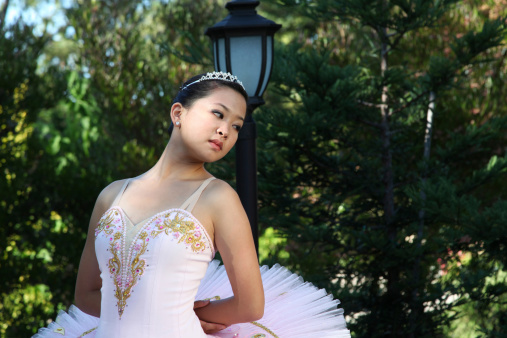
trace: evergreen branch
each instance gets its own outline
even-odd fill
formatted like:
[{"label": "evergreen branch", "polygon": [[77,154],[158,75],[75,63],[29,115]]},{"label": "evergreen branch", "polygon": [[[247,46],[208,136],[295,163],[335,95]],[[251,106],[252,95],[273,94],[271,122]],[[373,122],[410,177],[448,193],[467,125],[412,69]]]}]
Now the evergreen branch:
[{"label": "evergreen branch", "polygon": [[[398,35],[395,40],[391,43],[389,43],[390,48],[389,48],[388,52],[396,48],[396,47],[404,36],[407,33],[408,29],[405,29],[400,32],[397,32]],[[389,37],[388,40],[389,42]]]},{"label": "evergreen branch", "polygon": [[499,74],[505,61],[507,57],[507,50],[504,49],[502,52],[502,55],[497,65],[494,69],[493,73],[491,77],[494,78],[498,77]]},{"label": "evergreen branch", "polygon": [[402,111],[406,109],[411,106],[422,98],[429,94],[432,91],[429,89],[420,93],[414,98],[395,110],[394,110],[389,114],[392,115],[393,115]]},{"label": "evergreen branch", "polygon": [[364,101],[362,100],[358,100],[358,104],[359,103],[365,106],[369,107],[376,108],[380,109],[382,105],[380,104],[373,103]]},{"label": "evergreen branch", "polygon": [[[354,120],[360,123],[379,129],[382,127],[380,124],[366,120],[357,117],[353,117]],[[380,108],[380,105],[364,101],[360,100],[358,102],[363,105],[369,107]]]},{"label": "evergreen branch", "polygon": [[382,128],[382,126],[380,124],[365,120],[357,118],[354,118],[355,121],[362,123],[367,125],[378,129]]},{"label": "evergreen branch", "polygon": [[463,189],[458,190],[458,194],[466,194],[470,193],[474,190],[483,185],[492,179],[503,173],[503,174],[507,173],[507,159],[498,159],[495,155],[490,161],[487,168],[476,171],[473,173],[471,179],[465,181]]},{"label": "evergreen branch", "polygon": [[319,160],[314,157],[312,152],[309,151],[309,147],[304,147],[300,145],[298,145],[298,147],[308,158],[309,159],[318,166],[326,170],[328,170],[336,173],[336,172],[335,168],[329,166],[323,163]]}]

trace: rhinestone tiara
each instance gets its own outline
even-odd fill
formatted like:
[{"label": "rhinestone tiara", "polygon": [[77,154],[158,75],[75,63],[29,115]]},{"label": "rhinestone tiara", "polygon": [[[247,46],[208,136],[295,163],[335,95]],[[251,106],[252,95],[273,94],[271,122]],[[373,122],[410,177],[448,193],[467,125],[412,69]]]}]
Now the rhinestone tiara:
[{"label": "rhinestone tiara", "polygon": [[219,80],[226,81],[239,84],[244,90],[246,90],[244,86],[241,81],[238,80],[237,76],[235,76],[228,72],[219,72],[213,71],[215,72],[209,72],[205,75],[204,75],[199,79],[190,83],[185,86],[181,88],[181,90],[185,90],[185,89],[194,84],[202,81],[211,80]]}]

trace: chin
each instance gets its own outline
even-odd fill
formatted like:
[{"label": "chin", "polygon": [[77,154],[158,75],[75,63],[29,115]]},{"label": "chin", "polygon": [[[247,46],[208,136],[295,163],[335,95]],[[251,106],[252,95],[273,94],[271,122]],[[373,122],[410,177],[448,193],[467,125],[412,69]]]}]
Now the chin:
[{"label": "chin", "polygon": [[208,163],[213,163],[218,161],[222,159],[224,156],[222,156],[218,158],[209,159],[203,162]]},{"label": "chin", "polygon": [[213,156],[207,156],[207,159],[204,161],[207,163],[211,163],[216,162],[220,160],[226,156],[228,152],[225,152],[221,151],[218,153],[214,153]]}]

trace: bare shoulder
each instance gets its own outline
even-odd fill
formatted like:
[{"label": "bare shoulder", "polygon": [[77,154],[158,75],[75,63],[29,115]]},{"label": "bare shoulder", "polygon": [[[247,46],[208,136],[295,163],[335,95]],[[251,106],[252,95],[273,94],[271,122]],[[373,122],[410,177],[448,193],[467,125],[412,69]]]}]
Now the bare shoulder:
[{"label": "bare shoulder", "polygon": [[247,220],[246,214],[237,193],[227,182],[217,179],[212,181],[204,191],[202,197],[215,228],[215,230],[227,228],[235,228],[240,220]]},{"label": "bare shoulder", "polygon": [[216,179],[211,181],[208,187],[203,191],[203,197],[209,205],[216,207],[225,206],[229,205],[234,202],[239,201],[239,198],[236,191],[226,182],[220,179]]},{"label": "bare shoulder", "polygon": [[99,195],[97,199],[97,206],[99,206],[109,208],[120,191],[123,185],[128,179],[121,179],[123,180],[118,180],[111,183],[102,190]]},{"label": "bare shoulder", "polygon": [[90,226],[95,227],[101,217],[112,205],[117,195],[120,191],[127,179],[122,180],[114,181],[104,188],[100,193],[96,201],[95,205],[90,222]]}]

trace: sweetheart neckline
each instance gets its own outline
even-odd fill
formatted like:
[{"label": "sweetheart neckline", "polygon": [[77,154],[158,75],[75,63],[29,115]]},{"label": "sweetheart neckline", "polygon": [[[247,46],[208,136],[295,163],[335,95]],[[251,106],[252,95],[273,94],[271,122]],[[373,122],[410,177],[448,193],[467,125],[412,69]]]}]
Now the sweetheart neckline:
[{"label": "sweetheart neckline", "polygon": [[204,226],[202,224],[190,211],[180,208],[170,208],[159,212],[155,214],[135,225],[133,223],[128,215],[122,207],[118,205],[112,206],[103,214],[101,218],[106,214],[112,209],[116,209],[120,211],[122,215],[129,219],[130,222],[136,227],[139,223],[145,222],[138,230],[134,237],[135,239],[142,229],[149,224],[156,218],[161,214],[168,212],[175,211],[179,211],[185,213],[197,223],[203,231],[207,239],[211,249],[214,257],[216,251],[213,242],[211,241],[211,237]]}]

